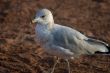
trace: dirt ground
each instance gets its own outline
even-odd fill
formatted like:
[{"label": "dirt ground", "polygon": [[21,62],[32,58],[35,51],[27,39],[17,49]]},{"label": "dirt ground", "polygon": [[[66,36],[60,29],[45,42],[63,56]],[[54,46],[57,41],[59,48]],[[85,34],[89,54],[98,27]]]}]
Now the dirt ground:
[{"label": "dirt ground", "polygon": [[[0,0],[0,73],[50,73],[52,67],[55,62],[55,59],[47,54],[43,52],[39,45],[34,41],[34,37],[35,33],[34,28],[35,28],[35,24],[30,24],[31,20],[34,18],[35,14],[38,9],[47,8],[51,10],[54,16],[55,22],[60,24],[74,28],[80,31],[86,35],[88,36],[95,37],[98,39],[102,39],[108,43],[110,43],[110,0]],[[83,56],[76,59],[70,61],[71,67],[71,73],[110,73],[110,55],[96,55],[98,54],[91,56]],[[55,68],[55,73],[68,73],[67,65],[64,60],[60,60],[61,63],[57,65],[56,70]]]}]

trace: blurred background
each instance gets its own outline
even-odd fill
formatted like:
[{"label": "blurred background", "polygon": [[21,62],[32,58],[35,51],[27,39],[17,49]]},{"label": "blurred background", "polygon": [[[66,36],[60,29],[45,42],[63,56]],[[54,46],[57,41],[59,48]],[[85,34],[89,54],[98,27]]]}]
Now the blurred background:
[{"label": "blurred background", "polygon": [[[49,73],[55,61],[56,60],[46,54],[45,55],[39,45],[35,42],[34,37],[35,33],[34,28],[35,28],[35,24],[31,24],[31,20],[34,19],[37,10],[44,8],[51,10],[54,16],[55,22],[56,23],[74,28],[80,31],[86,35],[89,36],[106,41],[108,43],[110,43],[110,0],[0,0],[0,73]],[[75,61],[70,61],[71,63],[71,69],[72,73],[110,73],[110,56],[100,55],[96,55],[92,56],[84,56],[78,59],[73,60]],[[68,71],[66,63],[63,61],[61,61],[61,65],[60,63],[56,68],[55,73],[67,73]]]}]

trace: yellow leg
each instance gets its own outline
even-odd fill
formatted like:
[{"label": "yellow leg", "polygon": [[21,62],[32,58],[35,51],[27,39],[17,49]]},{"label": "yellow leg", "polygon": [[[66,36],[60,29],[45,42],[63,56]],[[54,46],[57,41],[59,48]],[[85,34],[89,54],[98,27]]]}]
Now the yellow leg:
[{"label": "yellow leg", "polygon": [[68,67],[68,73],[71,73],[70,68],[70,64],[67,58],[66,60]]},{"label": "yellow leg", "polygon": [[53,66],[51,73],[54,73],[55,68],[59,61],[59,58],[58,58]]}]

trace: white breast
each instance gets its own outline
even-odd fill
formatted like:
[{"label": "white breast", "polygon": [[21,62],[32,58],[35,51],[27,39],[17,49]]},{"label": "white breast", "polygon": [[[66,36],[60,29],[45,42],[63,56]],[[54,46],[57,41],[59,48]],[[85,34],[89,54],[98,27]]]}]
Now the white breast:
[{"label": "white breast", "polygon": [[39,44],[41,44],[46,43],[50,38],[50,34],[49,36],[50,32],[47,27],[48,26],[38,24],[35,29],[36,39]]}]

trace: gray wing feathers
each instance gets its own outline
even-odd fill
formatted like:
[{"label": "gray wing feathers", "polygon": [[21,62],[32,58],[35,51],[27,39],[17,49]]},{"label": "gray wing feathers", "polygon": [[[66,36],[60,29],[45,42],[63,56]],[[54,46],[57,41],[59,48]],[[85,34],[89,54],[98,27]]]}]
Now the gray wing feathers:
[{"label": "gray wing feathers", "polygon": [[88,38],[88,41],[93,42],[99,44],[105,45],[106,46],[110,46],[108,44],[102,41],[96,39],[90,38]]},{"label": "gray wing feathers", "polygon": [[89,40],[84,40],[87,42],[91,45],[97,50],[95,51],[104,52],[108,52],[108,48],[105,46],[108,46],[108,44],[102,41],[90,38],[87,39]]},{"label": "gray wing feathers", "polygon": [[61,29],[57,29],[57,30],[52,32],[53,36],[53,43],[66,49],[68,49],[73,52],[76,54],[74,55],[87,54],[92,54],[94,51],[93,50],[91,51],[88,49],[92,47],[88,46],[90,45],[88,44],[83,40],[88,38],[86,37],[82,34],[79,32],[75,30],[73,30],[69,28],[59,28]]},{"label": "gray wing feathers", "polygon": [[63,27],[61,28],[60,26],[60,29],[56,28],[58,29],[53,32],[52,31],[53,37],[54,42],[53,43],[66,49],[68,49],[73,52],[77,55],[84,54],[93,54],[97,51],[103,52],[107,52],[108,51],[105,45],[107,43],[98,40],[92,39],[90,39],[85,36],[79,32],[73,29],[67,27]]}]

